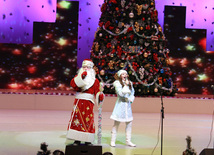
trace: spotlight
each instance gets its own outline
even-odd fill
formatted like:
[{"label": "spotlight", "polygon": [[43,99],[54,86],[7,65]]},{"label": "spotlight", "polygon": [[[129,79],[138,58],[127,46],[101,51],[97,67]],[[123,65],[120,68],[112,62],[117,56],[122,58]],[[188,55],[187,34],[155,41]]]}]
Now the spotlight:
[{"label": "spotlight", "polygon": [[104,153],[102,154],[104,155],[114,155],[110,152],[106,152]]},{"label": "spotlight", "polygon": [[63,152],[59,150],[55,150],[53,153],[53,155],[64,155],[64,152]]}]

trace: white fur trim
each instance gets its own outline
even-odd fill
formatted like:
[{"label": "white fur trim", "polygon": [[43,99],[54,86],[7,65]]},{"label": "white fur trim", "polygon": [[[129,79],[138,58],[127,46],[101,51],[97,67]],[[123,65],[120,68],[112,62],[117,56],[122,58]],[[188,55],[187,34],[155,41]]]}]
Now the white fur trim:
[{"label": "white fur trim", "polygon": [[93,68],[94,64],[91,60],[84,60],[82,63],[82,68],[84,66],[88,66],[92,68]]},{"label": "white fur trim", "polygon": [[125,85],[122,89],[123,90],[121,90],[123,94],[131,94],[131,91],[128,86]]},{"label": "white fur trim", "polygon": [[135,98],[135,96],[130,96],[129,99],[130,102],[133,103]]},{"label": "white fur trim", "polygon": [[81,88],[85,86],[86,86],[86,84],[82,78],[81,75],[82,74],[78,74],[74,79],[75,84],[79,87]]},{"label": "white fur trim", "polygon": [[99,106],[99,97],[100,93],[99,91],[96,95],[95,101],[96,101],[97,106]]},{"label": "white fur trim", "polygon": [[80,99],[88,100],[92,102],[93,104],[94,102],[94,95],[92,94],[86,93],[82,93],[78,92],[77,91],[76,96],[75,98]]},{"label": "white fur trim", "polygon": [[[96,95],[95,101],[96,100],[97,105],[98,107],[101,102],[99,104],[99,95],[102,94],[104,95],[104,99],[105,97],[104,93],[100,92],[99,91]],[[103,98],[103,100],[102,103],[104,100]]]},{"label": "white fur trim", "polygon": [[71,129],[70,128],[67,132],[66,138],[67,137],[69,139],[77,140],[86,142],[90,142],[92,143],[94,141],[95,137],[95,133],[91,133],[78,131]]},{"label": "white fur trim", "polygon": [[119,78],[121,74],[124,73],[128,74],[126,70],[119,70],[117,73],[117,74]]}]

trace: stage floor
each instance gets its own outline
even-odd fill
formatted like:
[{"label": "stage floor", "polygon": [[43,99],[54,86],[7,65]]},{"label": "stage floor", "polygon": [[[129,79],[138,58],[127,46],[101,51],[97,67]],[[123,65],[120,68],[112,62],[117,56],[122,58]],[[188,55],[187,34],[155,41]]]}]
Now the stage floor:
[{"label": "stage floor", "polygon": [[[65,152],[65,146],[73,142],[65,139],[67,126],[70,116],[70,111],[40,110],[0,110],[0,155],[35,155],[40,149],[40,144],[43,142],[47,142],[49,151],[60,150]],[[133,148],[125,146],[125,124],[121,123],[119,129],[115,148],[110,147],[111,130],[113,123],[113,121],[109,119],[111,112],[103,112],[102,121],[102,144],[103,152],[111,152],[115,155],[152,155],[160,155],[161,145],[160,119],[161,113],[134,113],[132,141],[137,144],[137,147]],[[164,123],[163,130],[164,128],[163,143],[163,155],[181,155],[186,148],[186,137],[189,135],[192,139],[192,146],[198,154],[205,148],[213,148],[213,142],[214,140],[212,130],[212,115],[206,114],[171,114],[165,113]],[[97,129],[98,119],[98,115],[96,111],[95,116],[96,129]],[[155,150],[154,149],[157,143],[157,146]],[[98,143],[96,139],[95,144]],[[208,145],[210,141],[210,145]]]}]

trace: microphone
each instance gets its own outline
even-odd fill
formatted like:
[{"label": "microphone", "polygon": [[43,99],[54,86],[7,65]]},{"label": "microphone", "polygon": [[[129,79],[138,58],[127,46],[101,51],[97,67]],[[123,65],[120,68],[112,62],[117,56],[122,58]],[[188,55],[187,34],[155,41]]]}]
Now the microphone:
[{"label": "microphone", "polygon": [[126,85],[129,85],[129,81],[127,77],[125,77],[125,81]]}]

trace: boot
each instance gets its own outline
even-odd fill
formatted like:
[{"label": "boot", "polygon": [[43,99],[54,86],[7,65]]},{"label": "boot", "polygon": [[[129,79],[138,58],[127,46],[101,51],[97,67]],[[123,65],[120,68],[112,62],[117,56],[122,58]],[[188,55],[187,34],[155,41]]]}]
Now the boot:
[{"label": "boot", "polygon": [[113,133],[112,131],[111,137],[111,141],[110,145],[111,147],[115,147],[117,145],[115,144],[116,138],[116,133]]},{"label": "boot", "polygon": [[131,140],[131,134],[132,126],[132,122],[127,122],[126,125],[126,145],[132,147],[136,147],[136,144],[132,143]]},{"label": "boot", "polygon": [[115,147],[116,145],[115,144],[117,132],[120,122],[114,121],[114,124],[112,128],[111,135],[111,141],[110,145],[111,147]]},{"label": "boot", "polygon": [[132,143],[130,140],[126,140],[126,145],[132,147],[136,147],[136,144]]}]

